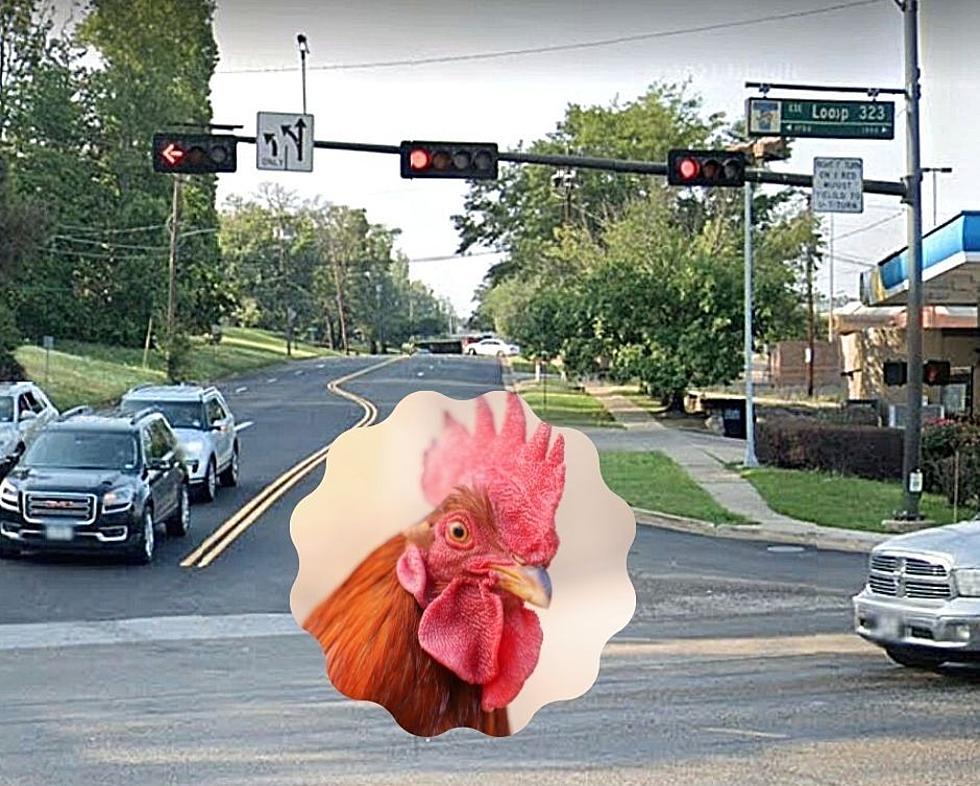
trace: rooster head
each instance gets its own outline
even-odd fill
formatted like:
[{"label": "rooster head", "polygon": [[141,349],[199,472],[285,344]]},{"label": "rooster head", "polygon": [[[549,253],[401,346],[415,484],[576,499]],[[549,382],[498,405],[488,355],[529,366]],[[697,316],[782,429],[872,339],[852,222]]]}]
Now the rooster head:
[{"label": "rooster head", "polygon": [[397,564],[398,581],[424,609],[418,629],[419,644],[428,654],[466,682],[482,686],[482,707],[488,711],[509,705],[537,664],[543,634],[538,617],[525,603],[547,608],[551,599],[551,583],[546,569],[559,547],[554,517],[564,486],[564,443],[560,434],[549,448],[551,428],[543,422],[528,441],[523,405],[515,394],[509,394],[503,425],[497,433],[491,411],[483,397],[477,399],[476,425],[472,434],[447,413],[442,436],[426,451],[422,482],[424,494],[435,508],[423,522],[407,533],[406,547]]}]

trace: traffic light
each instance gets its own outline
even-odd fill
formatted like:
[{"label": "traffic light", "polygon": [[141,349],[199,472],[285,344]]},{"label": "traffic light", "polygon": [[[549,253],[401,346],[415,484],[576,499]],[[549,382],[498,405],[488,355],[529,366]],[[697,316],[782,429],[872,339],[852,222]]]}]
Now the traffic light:
[{"label": "traffic light", "polygon": [[236,137],[229,135],[196,134],[176,133],[171,134],[161,133],[153,136],[153,171],[178,174],[202,174],[237,171],[237,162]]},{"label": "traffic light", "polygon": [[943,386],[950,384],[951,365],[949,361],[935,360],[929,360],[923,366],[923,384]]},{"label": "traffic light", "polygon": [[885,361],[883,369],[884,373],[884,381],[886,386],[899,386],[907,384],[908,374],[907,362],[903,361]]},{"label": "traffic light", "polygon": [[744,185],[745,179],[746,158],[744,152],[684,150],[675,149],[668,152],[668,181],[670,185],[691,186],[710,186],[735,187]]},{"label": "traffic light", "polygon": [[492,143],[468,143],[404,141],[400,144],[401,178],[491,179],[498,178],[498,152],[497,145]]}]

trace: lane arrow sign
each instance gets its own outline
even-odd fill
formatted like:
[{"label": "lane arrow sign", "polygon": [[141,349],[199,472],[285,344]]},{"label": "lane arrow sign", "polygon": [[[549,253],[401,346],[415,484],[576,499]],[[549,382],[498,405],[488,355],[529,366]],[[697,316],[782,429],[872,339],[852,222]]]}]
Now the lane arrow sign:
[{"label": "lane arrow sign", "polygon": [[274,158],[278,158],[278,141],[274,133],[266,133],[263,135],[266,143],[271,149],[271,156]]},{"label": "lane arrow sign", "polygon": [[306,125],[303,118],[299,118],[295,124],[296,132],[294,133],[290,125],[282,125],[281,127],[283,134],[291,138],[295,142],[297,149],[297,161],[303,161],[303,142],[304,132]]}]

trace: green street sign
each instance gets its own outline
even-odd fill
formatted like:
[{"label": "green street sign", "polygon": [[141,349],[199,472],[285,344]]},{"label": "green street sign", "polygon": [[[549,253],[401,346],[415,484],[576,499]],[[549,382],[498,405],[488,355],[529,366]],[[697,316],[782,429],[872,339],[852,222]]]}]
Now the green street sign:
[{"label": "green street sign", "polygon": [[749,98],[747,102],[748,133],[752,136],[769,136],[893,140],[895,109],[894,102],[870,101],[819,101],[790,99]]}]

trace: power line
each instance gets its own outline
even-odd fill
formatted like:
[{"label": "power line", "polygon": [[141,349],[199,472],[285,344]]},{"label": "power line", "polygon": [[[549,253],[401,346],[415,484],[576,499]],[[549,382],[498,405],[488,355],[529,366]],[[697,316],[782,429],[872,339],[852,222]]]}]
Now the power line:
[{"label": "power line", "polygon": [[470,257],[479,257],[493,255],[500,255],[504,252],[494,251],[482,251],[463,254],[455,254],[447,255],[412,258],[405,260],[409,263],[423,262],[446,261],[461,259],[466,259]]},{"label": "power line", "polygon": [[[309,66],[308,70],[328,71],[347,70],[360,70],[495,59],[520,56],[612,46],[628,43],[743,27],[826,14],[842,10],[878,4],[883,0],[858,0],[825,7],[794,12],[671,30],[657,31],[613,38],[547,46],[466,54],[356,63]],[[216,74],[239,74],[291,72],[297,70],[299,66],[281,66],[218,70]]]},{"label": "power line", "polygon": [[835,235],[835,242],[840,240],[860,234],[892,221],[893,221],[905,214],[901,211],[886,217],[866,226],[839,235]]},{"label": "power line", "polygon": [[133,233],[161,229],[165,229],[167,224],[158,224],[139,227],[121,228],[115,229],[66,224],[60,224],[57,228],[77,232],[85,232],[107,234],[120,234]]}]

